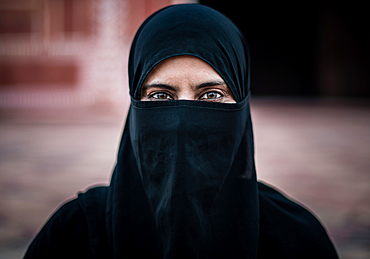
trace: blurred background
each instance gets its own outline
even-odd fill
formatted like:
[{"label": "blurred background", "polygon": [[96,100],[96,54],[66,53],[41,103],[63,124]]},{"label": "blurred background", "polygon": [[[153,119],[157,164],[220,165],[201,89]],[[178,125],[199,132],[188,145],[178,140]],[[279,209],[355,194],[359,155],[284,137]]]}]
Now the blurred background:
[{"label": "blurred background", "polygon": [[166,5],[189,2],[197,2],[217,9],[233,20],[244,33],[251,50],[251,68],[252,114],[254,126],[257,172],[259,180],[274,186],[288,196],[310,208],[325,225],[339,253],[341,258],[370,258],[370,101],[370,45],[369,20],[366,8],[355,1],[341,3],[328,0],[290,4],[241,1],[121,0],[0,0],[0,258],[20,258],[30,242],[51,214],[62,203],[93,185],[109,183],[129,104],[127,80],[127,63],[129,48],[135,32],[147,16]]}]

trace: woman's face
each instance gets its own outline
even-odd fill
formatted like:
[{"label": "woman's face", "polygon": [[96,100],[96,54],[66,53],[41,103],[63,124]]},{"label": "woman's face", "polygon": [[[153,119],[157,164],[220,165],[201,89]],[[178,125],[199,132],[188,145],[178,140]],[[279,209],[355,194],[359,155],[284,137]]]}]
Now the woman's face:
[{"label": "woman's face", "polygon": [[177,56],[169,58],[159,63],[149,74],[146,78],[143,84],[141,94],[141,101],[156,101],[179,100],[193,100],[232,103],[236,102],[231,91],[222,78],[208,63],[194,56],[185,55],[183,56]]}]

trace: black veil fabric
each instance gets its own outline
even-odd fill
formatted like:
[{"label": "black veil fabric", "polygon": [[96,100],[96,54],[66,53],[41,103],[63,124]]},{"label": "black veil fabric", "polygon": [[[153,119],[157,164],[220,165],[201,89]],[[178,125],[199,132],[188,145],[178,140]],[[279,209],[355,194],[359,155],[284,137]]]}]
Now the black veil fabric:
[{"label": "black veil fabric", "polygon": [[[51,218],[31,244],[24,258],[337,258],[336,252],[325,230],[318,220],[307,210],[267,185],[256,181],[252,124],[249,106],[249,62],[248,47],[239,31],[229,19],[213,9],[195,4],[186,4],[167,7],[151,15],[138,30],[133,42],[129,59],[129,80],[131,103],[120,145],[115,169],[112,176],[110,186],[93,188],[79,195],[77,199],[62,206]],[[145,102],[139,101],[142,84],[149,73],[157,64],[168,58],[182,55],[190,55],[202,59],[214,68],[230,87],[236,101],[232,104],[197,101],[185,101]]]},{"label": "black veil fabric", "polygon": [[[129,60],[129,80],[131,104],[119,151],[117,164],[110,184],[107,205],[107,230],[110,248],[115,258],[147,256],[162,258],[270,258],[337,258],[336,252],[324,229],[316,218],[306,210],[271,188],[256,181],[252,125],[249,107],[249,75],[250,65],[247,45],[240,32],[230,20],[213,9],[195,4],[169,6],[151,15],[140,27],[132,44]],[[191,101],[139,102],[142,83],[155,65],[168,58],[180,55],[190,55],[200,58],[212,66],[229,86],[237,103],[231,104]]]}]

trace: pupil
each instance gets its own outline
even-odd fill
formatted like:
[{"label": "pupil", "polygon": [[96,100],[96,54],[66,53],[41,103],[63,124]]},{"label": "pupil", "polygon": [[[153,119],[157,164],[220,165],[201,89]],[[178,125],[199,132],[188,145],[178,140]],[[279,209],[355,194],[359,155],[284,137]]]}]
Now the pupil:
[{"label": "pupil", "polygon": [[159,96],[160,99],[166,99],[166,94],[162,93],[160,93]]},{"label": "pupil", "polygon": [[208,98],[213,99],[217,96],[216,95],[215,93],[208,93]]}]

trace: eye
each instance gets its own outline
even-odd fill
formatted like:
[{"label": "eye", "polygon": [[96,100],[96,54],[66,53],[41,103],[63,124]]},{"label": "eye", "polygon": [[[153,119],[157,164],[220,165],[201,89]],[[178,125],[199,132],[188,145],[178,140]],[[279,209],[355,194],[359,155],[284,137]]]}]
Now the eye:
[{"label": "eye", "polygon": [[216,91],[212,91],[208,92],[201,96],[200,100],[211,101],[222,99],[223,96],[224,98],[224,95]]},{"label": "eye", "polygon": [[149,95],[149,99],[155,101],[159,101],[172,100],[173,98],[168,94],[164,92],[156,92],[156,93]]}]

